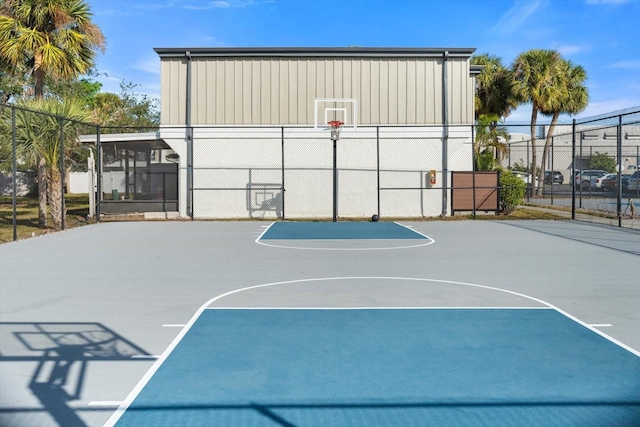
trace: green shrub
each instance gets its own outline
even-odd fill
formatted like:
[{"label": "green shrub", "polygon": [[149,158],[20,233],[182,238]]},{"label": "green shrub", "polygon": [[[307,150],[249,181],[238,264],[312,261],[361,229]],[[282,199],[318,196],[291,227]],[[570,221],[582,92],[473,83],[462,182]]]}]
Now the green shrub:
[{"label": "green shrub", "polygon": [[503,170],[500,175],[500,208],[502,213],[508,215],[512,213],[516,208],[519,205],[523,202],[526,191],[526,183],[521,179],[514,175],[509,170]]},{"label": "green shrub", "polygon": [[610,173],[615,171],[616,161],[606,153],[599,153],[597,150],[594,155],[590,158],[588,165],[589,169],[604,170]]}]

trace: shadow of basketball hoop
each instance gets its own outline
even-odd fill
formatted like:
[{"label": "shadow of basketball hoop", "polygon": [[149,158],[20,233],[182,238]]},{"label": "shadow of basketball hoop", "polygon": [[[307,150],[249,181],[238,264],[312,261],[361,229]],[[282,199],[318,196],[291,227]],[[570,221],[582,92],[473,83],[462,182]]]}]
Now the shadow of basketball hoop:
[{"label": "shadow of basketball hoop", "polygon": [[[27,407],[22,408],[10,407],[11,413],[47,412],[59,425],[67,427],[82,427],[86,425],[79,416],[76,409],[69,406],[69,402],[80,400],[89,362],[106,361],[135,361],[141,359],[131,359],[135,355],[149,355],[144,350],[100,323],[69,323],[47,322],[28,323],[20,322],[0,322],[0,363],[15,363],[19,362],[36,365],[28,385],[30,391],[42,405],[42,409]],[[30,369],[22,366],[13,366],[12,373]]]},{"label": "shadow of basketball hoop", "polygon": [[269,212],[274,212],[276,218],[283,218],[282,184],[256,183],[249,183],[246,185],[247,193],[247,209],[251,218],[259,217],[264,218]]}]

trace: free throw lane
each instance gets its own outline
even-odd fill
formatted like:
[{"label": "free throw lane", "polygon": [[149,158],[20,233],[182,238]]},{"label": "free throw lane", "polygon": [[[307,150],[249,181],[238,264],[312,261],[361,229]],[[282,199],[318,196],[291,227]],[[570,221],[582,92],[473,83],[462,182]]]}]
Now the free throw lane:
[{"label": "free throw lane", "polygon": [[428,420],[431,425],[506,425],[517,420],[517,425],[574,426],[631,425],[640,418],[640,358],[552,309],[205,309],[186,334],[128,406],[111,421],[118,426],[206,425],[242,426],[305,426],[309,425],[366,426],[415,425]]}]

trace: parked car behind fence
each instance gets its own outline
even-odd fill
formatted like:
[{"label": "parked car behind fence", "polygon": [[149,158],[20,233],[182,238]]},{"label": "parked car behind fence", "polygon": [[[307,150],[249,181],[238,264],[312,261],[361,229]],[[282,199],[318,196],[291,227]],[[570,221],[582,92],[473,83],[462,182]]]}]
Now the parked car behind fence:
[{"label": "parked car behind fence", "polygon": [[576,171],[574,182],[575,186],[580,186],[583,190],[593,188],[595,185],[595,179],[604,176],[609,172],[602,170],[583,170],[581,171]]},{"label": "parked car behind fence", "polygon": [[[613,178],[609,179],[609,178],[605,179],[603,178],[601,185],[602,190],[611,192],[617,190],[617,175],[613,173]],[[621,174],[621,184],[622,192],[624,193],[628,191],[628,182],[631,174]]]},{"label": "parked car behind fence", "polygon": [[563,184],[564,180],[564,177],[562,173],[558,171],[545,171],[544,174],[544,184]]},{"label": "parked car behind fence", "polygon": [[640,185],[639,180],[640,182],[640,176],[638,170],[637,170],[631,175],[630,176],[627,185],[627,190],[630,191],[637,191],[640,189]]},{"label": "parked car behind fence", "polygon": [[613,181],[617,180],[617,173],[608,173],[608,174],[598,177],[593,180],[593,184],[592,187],[596,189],[603,190],[604,190],[603,182],[613,180]]}]

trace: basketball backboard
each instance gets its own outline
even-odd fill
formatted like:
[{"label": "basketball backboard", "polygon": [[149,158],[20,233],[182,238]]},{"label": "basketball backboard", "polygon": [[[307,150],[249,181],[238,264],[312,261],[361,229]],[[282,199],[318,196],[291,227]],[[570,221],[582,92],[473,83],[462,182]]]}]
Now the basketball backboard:
[{"label": "basketball backboard", "polygon": [[328,121],[340,121],[344,123],[342,128],[349,129],[357,129],[358,107],[358,100],[354,98],[316,98],[314,101],[314,129],[329,129]]}]

